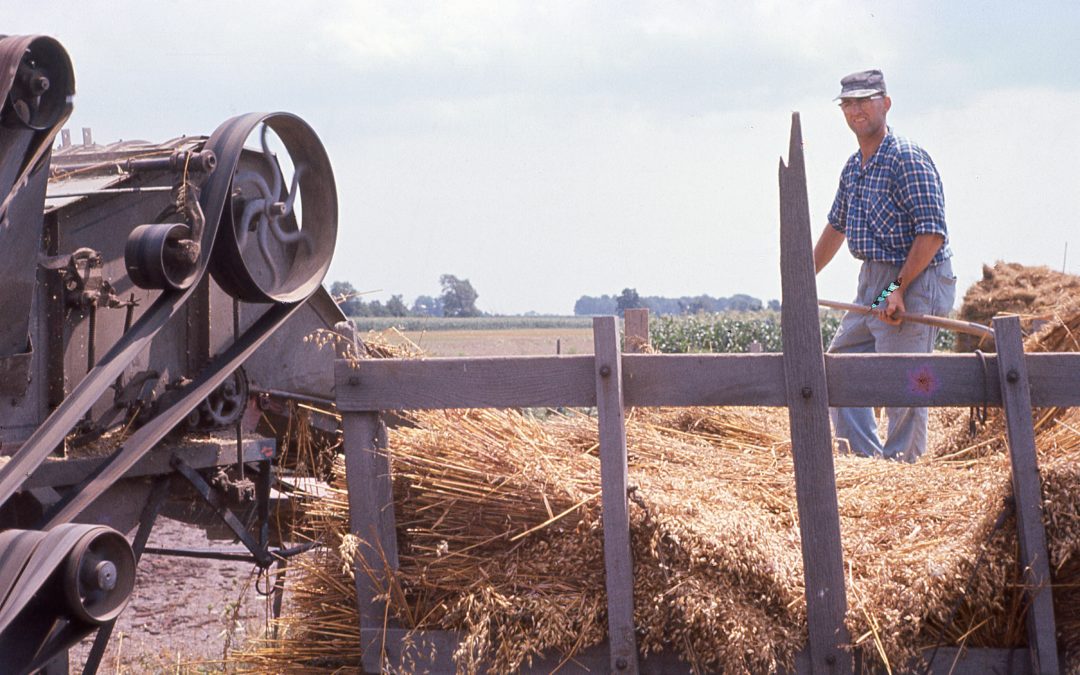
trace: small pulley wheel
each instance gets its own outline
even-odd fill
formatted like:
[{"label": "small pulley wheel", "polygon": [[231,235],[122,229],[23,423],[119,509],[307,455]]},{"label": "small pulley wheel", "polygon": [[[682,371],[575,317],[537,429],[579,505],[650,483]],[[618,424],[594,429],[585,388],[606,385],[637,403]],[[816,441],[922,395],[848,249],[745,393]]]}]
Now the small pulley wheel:
[{"label": "small pulley wheel", "polygon": [[188,415],[187,422],[190,429],[218,429],[227,427],[239,421],[243,415],[248,401],[249,389],[247,377],[243,368],[238,368],[202,402]]},{"label": "small pulley wheel", "polygon": [[58,41],[47,37],[39,37],[31,41],[22,55],[15,72],[15,76],[3,108],[2,119],[8,127],[20,126],[34,130],[48,129],[56,125],[67,113],[70,107],[70,98],[74,92],[73,69],[68,55]]},{"label": "small pulley wheel", "polygon": [[135,285],[146,289],[183,290],[190,286],[197,276],[197,267],[199,255],[199,244],[191,240],[191,231],[187,225],[175,223],[137,225],[129,234],[125,248],[125,263],[129,277]]},{"label": "small pulley wheel", "polygon": [[76,618],[86,623],[103,624],[118,617],[126,605],[134,587],[135,579],[136,561],[130,545],[120,533],[107,526],[90,527],[70,551],[65,563],[63,579],[65,596],[69,608]]},{"label": "small pulley wheel", "polygon": [[[324,278],[333,256],[337,231],[337,195],[329,159],[318,137],[304,121],[292,114],[276,113],[235,118],[221,127],[236,130],[230,138],[233,147],[211,147],[219,136],[216,132],[206,146],[220,158],[233,154],[235,161],[223,165],[232,167],[230,175],[220,170],[210,180],[230,180],[209,269],[216,282],[231,295],[247,302],[298,302],[313,293]],[[240,134],[246,142],[242,150],[236,147]]]}]

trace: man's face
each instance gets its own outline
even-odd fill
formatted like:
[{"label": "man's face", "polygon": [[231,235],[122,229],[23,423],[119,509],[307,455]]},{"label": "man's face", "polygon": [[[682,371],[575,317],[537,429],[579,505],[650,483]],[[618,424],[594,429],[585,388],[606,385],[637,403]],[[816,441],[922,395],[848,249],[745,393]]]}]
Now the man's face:
[{"label": "man's face", "polygon": [[883,132],[886,122],[886,115],[891,106],[891,99],[887,96],[879,95],[867,98],[849,99],[842,99],[840,105],[848,125],[858,138],[871,138]]}]

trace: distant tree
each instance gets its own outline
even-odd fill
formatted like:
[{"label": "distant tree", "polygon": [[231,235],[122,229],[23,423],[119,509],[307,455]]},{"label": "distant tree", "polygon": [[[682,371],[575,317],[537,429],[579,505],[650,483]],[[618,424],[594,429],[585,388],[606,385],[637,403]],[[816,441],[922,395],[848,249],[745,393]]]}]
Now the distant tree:
[{"label": "distant tree", "polygon": [[357,291],[350,282],[344,281],[336,281],[331,284],[329,291],[332,297],[345,315],[349,317],[362,315],[362,311],[363,301],[360,299]]},{"label": "distant tree", "polygon": [[434,298],[430,296],[420,295],[414,301],[411,310],[412,315],[423,316],[441,317],[444,315],[443,310],[443,302],[442,298]]},{"label": "distant tree", "polygon": [[628,288],[624,288],[622,292],[618,297],[616,303],[616,311],[619,315],[627,309],[641,308],[645,306],[642,302],[636,289]]},{"label": "distant tree", "polygon": [[706,306],[704,296],[696,298],[680,298],[678,302],[679,306],[679,313],[684,314],[695,315],[706,311]]},{"label": "distant tree", "polygon": [[580,316],[613,315],[616,311],[616,298],[606,294],[599,297],[583,295],[575,302],[574,309],[574,314]]},{"label": "distant tree", "polygon": [[743,294],[737,294],[730,297],[731,305],[731,309],[738,311],[759,311],[764,307],[759,299]]},{"label": "distant tree", "polygon": [[386,307],[378,300],[374,300],[368,304],[369,316],[376,317],[382,317],[390,315]]},{"label": "distant tree", "polygon": [[440,278],[440,283],[442,290],[443,315],[449,317],[472,317],[481,315],[475,304],[478,294],[473,288],[468,279],[458,279],[455,275],[443,274]]},{"label": "distant tree", "polygon": [[777,311],[777,312],[781,310],[781,305],[780,301],[776,299],[768,300],[768,309],[772,311]]},{"label": "distant tree", "polygon": [[393,295],[390,300],[386,303],[385,308],[390,316],[399,317],[408,316],[409,312],[407,307],[403,301],[402,295]]}]

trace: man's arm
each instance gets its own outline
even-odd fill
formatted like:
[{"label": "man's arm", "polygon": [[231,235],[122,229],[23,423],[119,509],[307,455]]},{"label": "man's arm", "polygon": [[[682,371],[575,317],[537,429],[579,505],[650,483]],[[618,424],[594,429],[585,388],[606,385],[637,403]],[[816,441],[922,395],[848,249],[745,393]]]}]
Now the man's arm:
[{"label": "man's arm", "polygon": [[837,230],[830,224],[826,224],[814,249],[814,260],[816,273],[818,273],[830,262],[845,240],[845,234]]},{"label": "man's arm", "polygon": [[898,311],[902,312],[906,311],[903,295],[906,290],[927,267],[944,243],[944,236],[937,234],[919,234],[915,239],[899,275],[902,282],[900,288],[889,295],[884,303],[875,311],[882,320],[893,325],[900,325],[901,319],[892,317]]}]

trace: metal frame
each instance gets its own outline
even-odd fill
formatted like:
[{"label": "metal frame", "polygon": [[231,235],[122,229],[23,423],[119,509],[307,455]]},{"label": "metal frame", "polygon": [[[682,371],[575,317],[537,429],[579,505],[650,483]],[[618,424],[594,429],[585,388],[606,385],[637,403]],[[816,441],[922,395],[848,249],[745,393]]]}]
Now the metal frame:
[{"label": "metal frame", "polygon": [[[390,572],[398,567],[389,455],[378,410],[446,408],[596,406],[599,412],[605,561],[610,641],[601,653],[589,649],[578,662],[612,672],[669,672],[677,666],[668,654],[639,660],[633,632],[632,577],[628,547],[624,406],[784,406],[789,408],[808,609],[809,643],[796,662],[799,673],[852,673],[856,667],[843,618],[847,608],[827,407],[856,405],[927,406],[1002,405],[1006,414],[1026,592],[1033,609],[1028,615],[1029,650],[972,650],[939,649],[928,672],[1058,672],[1054,619],[1030,406],[1080,405],[1080,353],[1024,354],[1017,317],[994,319],[998,353],[985,374],[976,355],[824,355],[820,338],[799,119],[794,114],[788,164],[780,167],[784,354],[701,355],[619,354],[615,317],[594,318],[595,356],[522,357],[339,361],[336,368],[337,406],[342,411],[350,511],[350,531],[361,540],[356,580],[364,670],[371,673],[402,665],[403,651],[409,648],[413,664],[424,664],[434,672],[452,672],[456,634],[442,631],[411,632],[411,647],[401,641],[408,632],[386,621],[386,604],[377,599]],[[929,374],[930,387],[907,386],[914,374]]]}]

